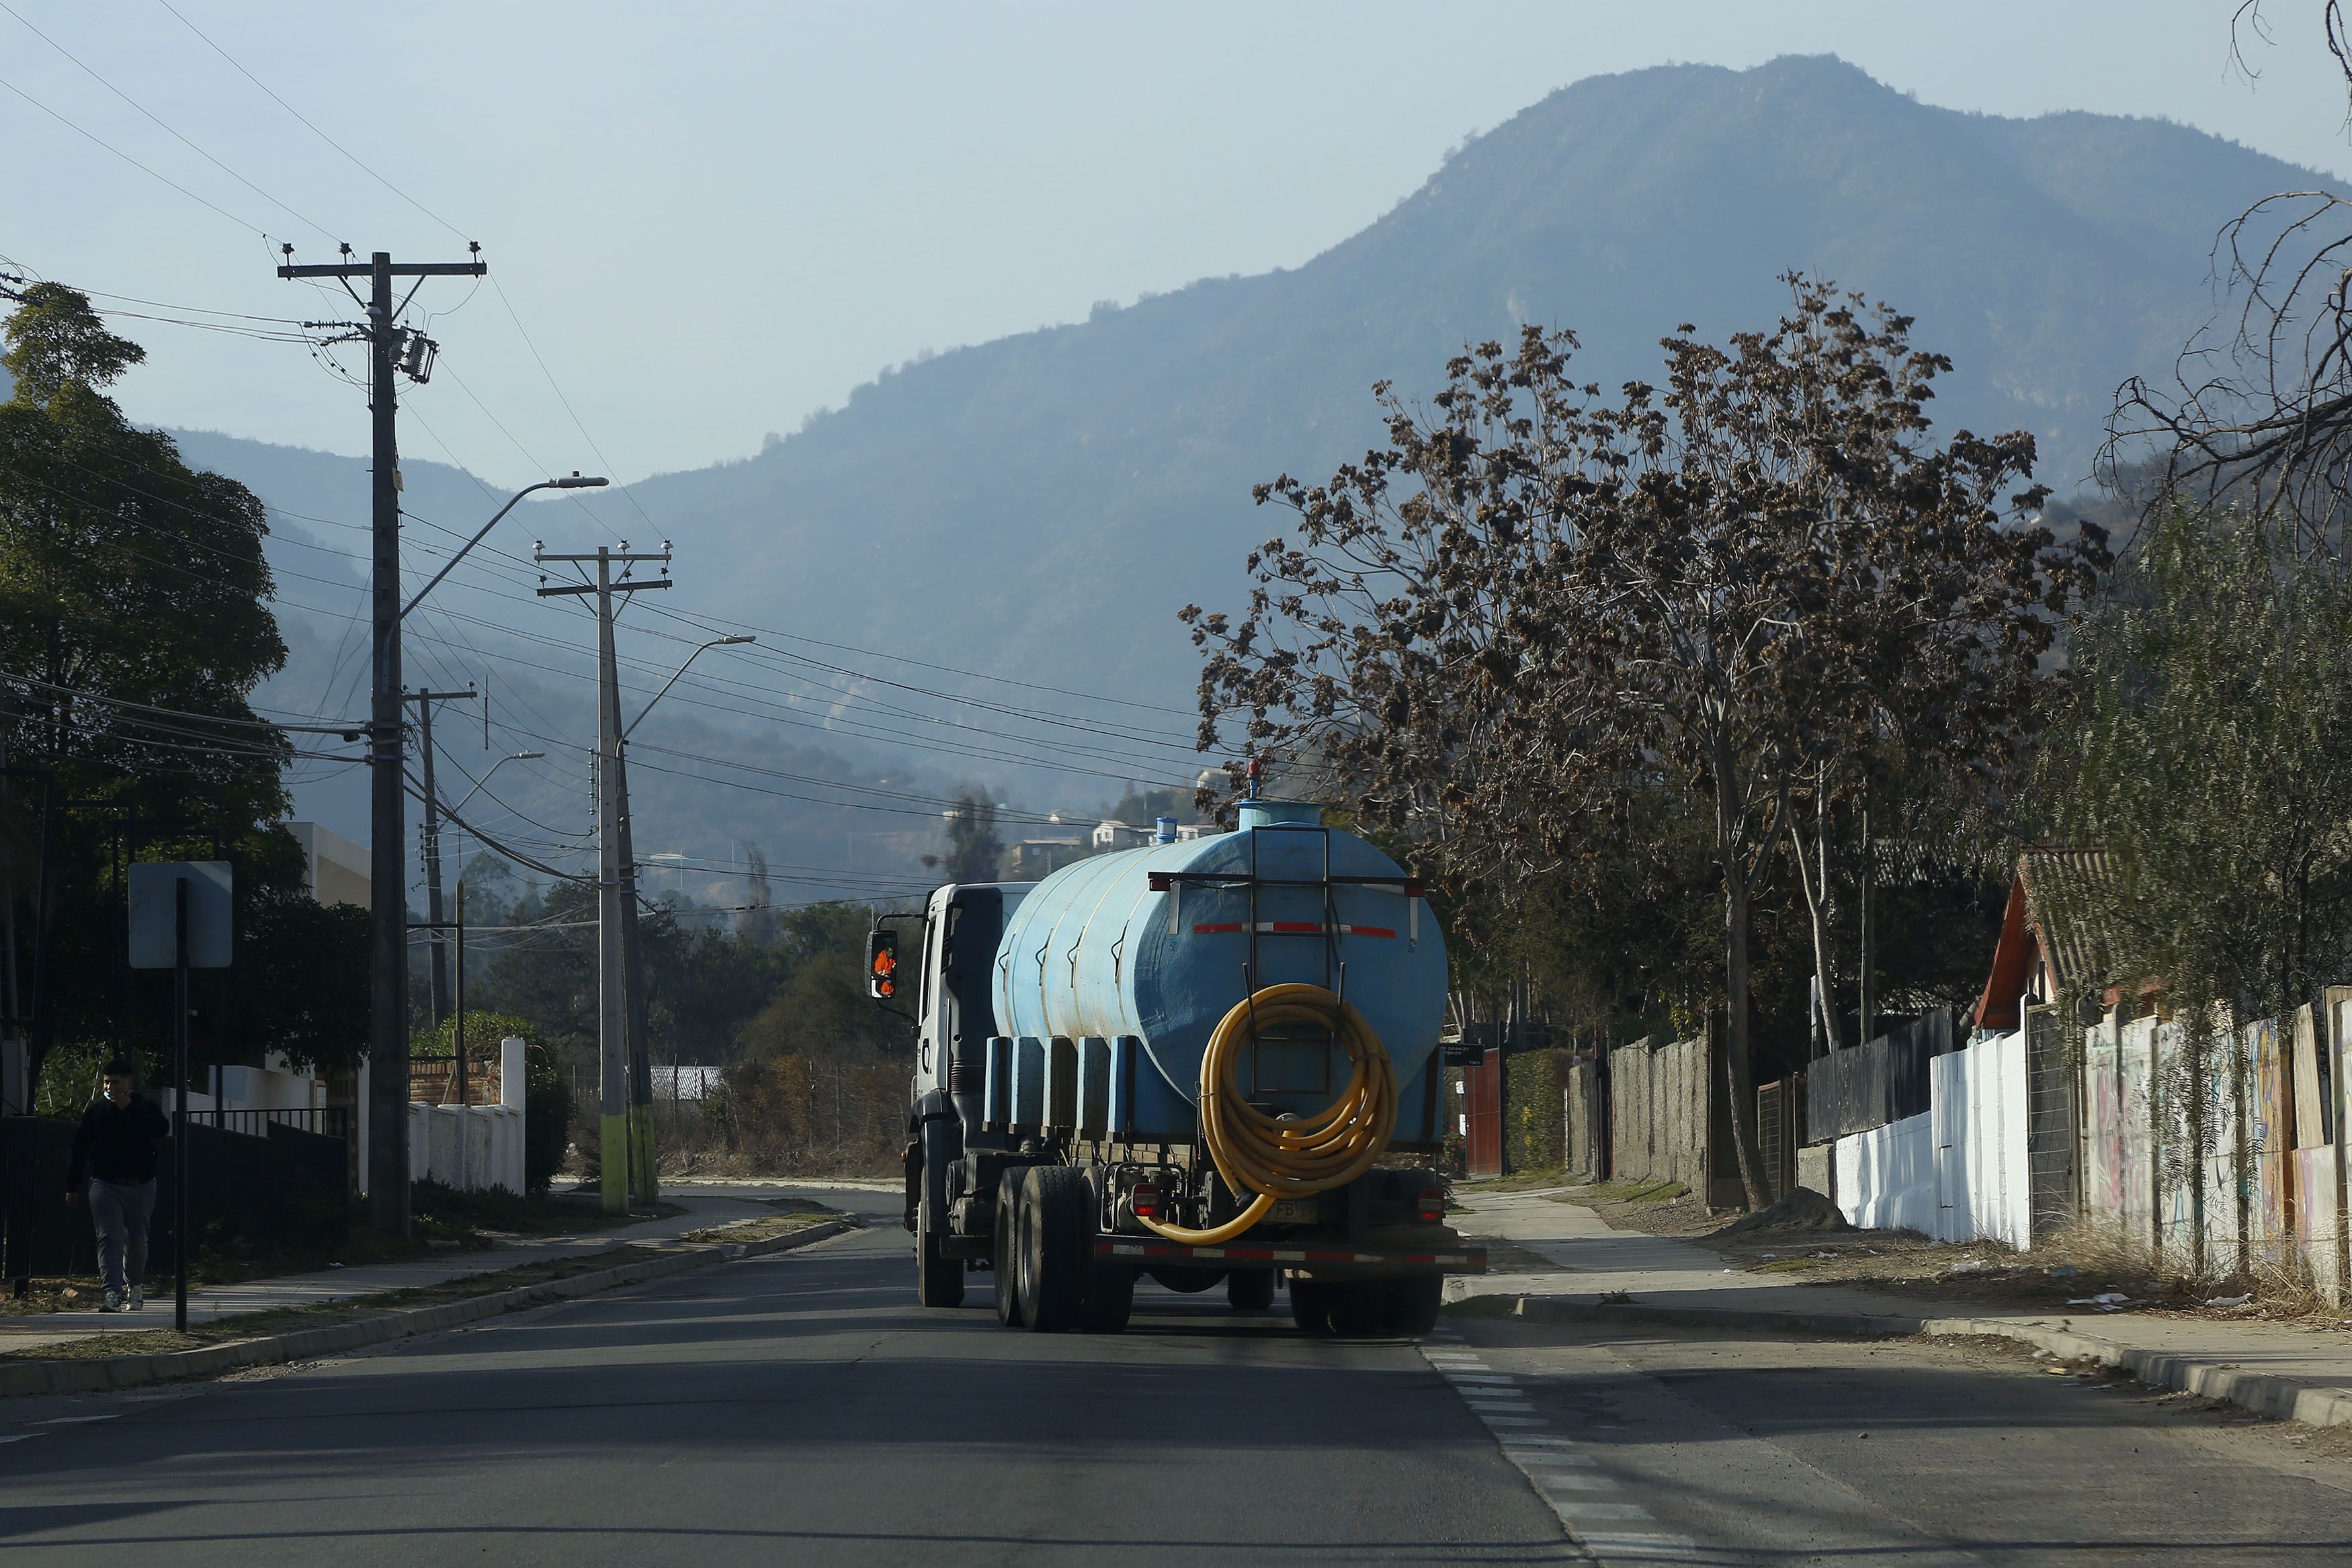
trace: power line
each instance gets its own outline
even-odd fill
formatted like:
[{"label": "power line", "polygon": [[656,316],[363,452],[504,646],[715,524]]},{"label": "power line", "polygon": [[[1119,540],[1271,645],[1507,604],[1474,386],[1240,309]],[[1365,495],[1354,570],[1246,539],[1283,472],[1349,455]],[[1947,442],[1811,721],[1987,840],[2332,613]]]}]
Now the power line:
[{"label": "power line", "polygon": [[122,161],[242,228],[260,235],[266,239],[271,237],[261,225],[252,224],[194,192],[80,126],[5,78],[0,78],[0,85],[30,105]]},{"label": "power line", "polygon": [[471,238],[396,186],[338,142],[274,91],[194,24],[168,0],[157,2],[242,76],[344,158],[423,214],[449,230],[452,235],[464,241]]},{"label": "power line", "polygon": [[0,0],[0,6],[43,42],[163,131],[249,190],[327,238],[340,242],[341,237],[242,175],[157,116],[34,25],[5,0]]}]

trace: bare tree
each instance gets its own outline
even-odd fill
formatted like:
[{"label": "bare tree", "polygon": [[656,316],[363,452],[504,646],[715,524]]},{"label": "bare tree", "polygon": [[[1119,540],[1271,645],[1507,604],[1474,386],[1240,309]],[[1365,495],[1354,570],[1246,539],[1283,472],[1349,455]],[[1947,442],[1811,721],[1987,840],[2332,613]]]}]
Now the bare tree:
[{"label": "bare tree", "polygon": [[[2304,553],[2338,559],[2344,550],[2344,524],[2352,507],[2352,201],[2327,190],[2278,192],[2253,204],[2222,228],[2213,248],[2213,277],[2223,308],[2186,344],[2168,382],[2135,377],[2122,386],[2099,467],[2110,487],[2142,491],[2150,511],[2228,500],[2256,512],[2275,512],[2292,523]],[[2232,14],[2231,60],[2251,78],[2260,73],[2245,55],[2244,37],[2273,38],[2259,0],[2244,0]],[[2339,0],[2324,0],[2319,29],[2352,97],[2352,40]],[[2153,486],[2138,483],[2141,465],[2151,467]]]},{"label": "bare tree", "polygon": [[1249,558],[1256,585],[1242,621],[1187,608],[1202,652],[1203,746],[1219,717],[1244,709],[1254,752],[1316,752],[1367,818],[1428,852],[1433,872],[1463,900],[1498,897],[1573,859],[1594,824],[1628,820],[1627,801],[1657,790],[1687,789],[1709,819],[1721,918],[1722,1059],[1743,1183],[1753,1204],[1766,1194],[1754,1137],[1749,1035],[1751,903],[1785,835],[1802,851],[1798,806],[1833,784],[1847,757],[1889,737],[1982,776],[2013,769],[2051,619],[2085,583],[2097,556],[2056,550],[2047,530],[2002,523],[2040,505],[2045,492],[2001,493],[2031,470],[2030,435],[1927,441],[1924,406],[1948,360],[1909,347],[1907,319],[1792,275],[1792,311],[1775,329],[1706,345],[1685,327],[1665,340],[1663,387],[1630,383],[1613,403],[1568,375],[1573,337],[1528,329],[1512,351],[1489,342],[1456,359],[1426,412],[1379,386],[1390,442],[1313,488],[1285,476],[1258,490],[1298,515],[1298,543],[1274,540]]}]

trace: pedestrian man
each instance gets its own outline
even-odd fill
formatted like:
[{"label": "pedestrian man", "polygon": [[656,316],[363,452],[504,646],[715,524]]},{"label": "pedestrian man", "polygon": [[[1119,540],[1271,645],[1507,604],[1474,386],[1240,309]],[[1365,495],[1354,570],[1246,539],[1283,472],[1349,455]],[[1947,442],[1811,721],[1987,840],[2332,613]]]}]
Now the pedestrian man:
[{"label": "pedestrian man", "polygon": [[131,1062],[118,1057],[102,1067],[101,1091],[84,1112],[75,1137],[66,1194],[68,1207],[78,1206],[86,1190],[96,1231],[103,1292],[102,1312],[114,1312],[142,1308],[149,1226],[155,1201],[159,1145],[171,1128],[159,1105],[135,1091]]}]

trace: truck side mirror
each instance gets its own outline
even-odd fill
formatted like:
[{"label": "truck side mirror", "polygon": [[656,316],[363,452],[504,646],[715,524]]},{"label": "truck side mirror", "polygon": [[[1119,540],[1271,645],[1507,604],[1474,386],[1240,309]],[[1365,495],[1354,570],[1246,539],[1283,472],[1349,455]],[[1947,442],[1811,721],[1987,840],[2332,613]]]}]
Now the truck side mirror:
[{"label": "truck side mirror", "polygon": [[867,986],[869,997],[877,1000],[893,1000],[896,996],[896,974],[898,967],[898,936],[894,930],[877,925],[870,934]]}]

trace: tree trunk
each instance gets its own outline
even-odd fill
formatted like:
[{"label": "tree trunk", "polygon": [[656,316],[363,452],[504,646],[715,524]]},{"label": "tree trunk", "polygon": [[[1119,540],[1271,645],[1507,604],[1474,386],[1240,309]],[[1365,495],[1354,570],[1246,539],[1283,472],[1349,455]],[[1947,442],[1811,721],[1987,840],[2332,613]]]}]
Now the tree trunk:
[{"label": "tree trunk", "polygon": [[1837,1013],[1830,982],[1828,870],[1826,847],[1827,827],[1825,820],[1818,821],[1815,851],[1819,859],[1819,878],[1808,872],[1807,849],[1794,811],[1784,811],[1794,865],[1808,908],[1815,967],[1812,981],[1812,999],[1819,1034],[1830,1053],[1841,1049]]},{"label": "tree trunk", "polygon": [[1714,760],[1718,859],[1725,893],[1725,955],[1726,1020],[1723,1034],[1723,1068],[1736,1159],[1747,1204],[1752,1211],[1769,1202],[1755,1125],[1756,1104],[1749,1047],[1749,887],[1738,829],[1741,814],[1730,759],[1718,744]]}]

